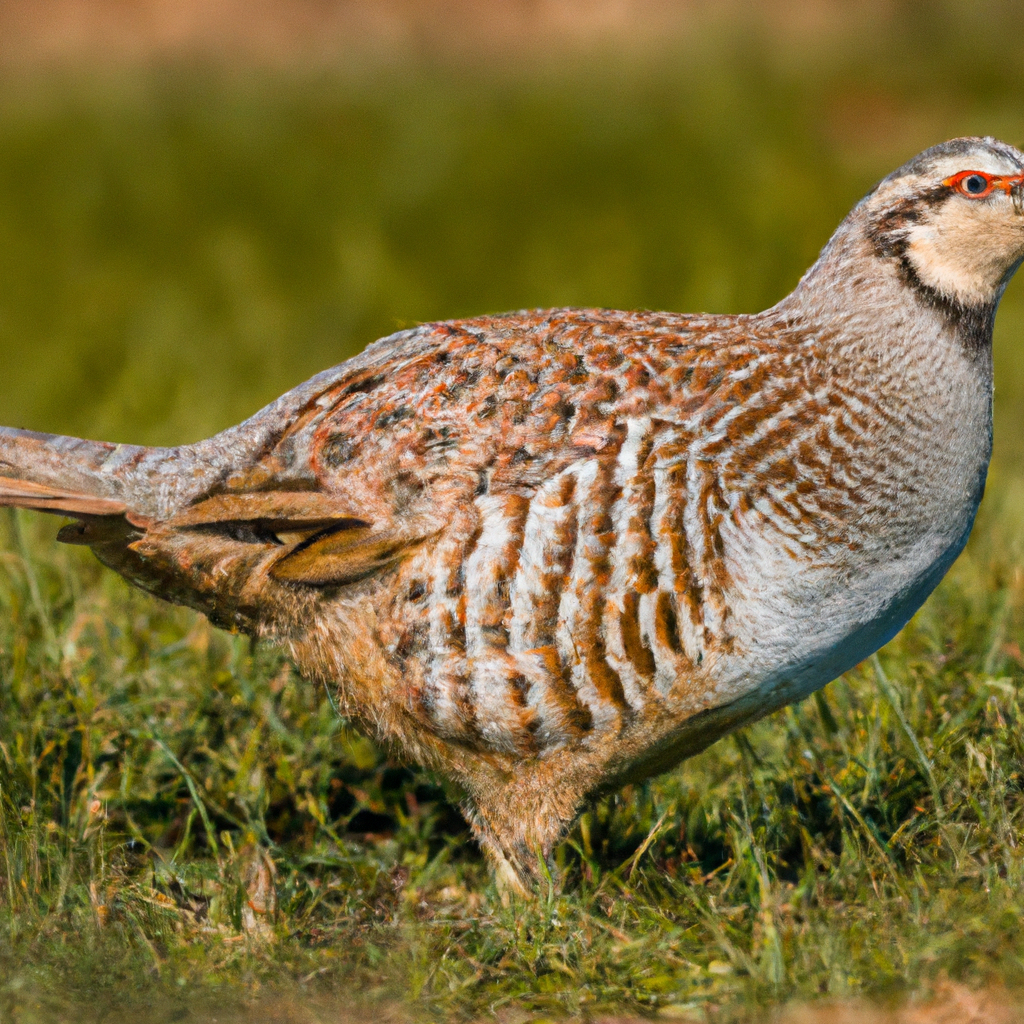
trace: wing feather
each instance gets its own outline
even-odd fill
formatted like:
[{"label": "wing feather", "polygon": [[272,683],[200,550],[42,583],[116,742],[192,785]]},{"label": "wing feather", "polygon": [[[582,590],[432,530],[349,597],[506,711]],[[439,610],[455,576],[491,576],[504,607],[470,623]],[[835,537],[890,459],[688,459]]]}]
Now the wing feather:
[{"label": "wing feather", "polygon": [[170,520],[168,525],[173,528],[212,525],[221,523],[262,521],[271,529],[296,529],[319,527],[364,527],[370,524],[357,515],[341,495],[319,491],[267,491],[262,492],[227,493],[213,496],[187,508]]},{"label": "wing feather", "polygon": [[336,530],[314,537],[300,545],[276,562],[270,571],[271,576],[282,581],[322,586],[352,583],[397,564],[410,554],[420,541],[402,537],[390,530],[378,531],[367,527]]}]

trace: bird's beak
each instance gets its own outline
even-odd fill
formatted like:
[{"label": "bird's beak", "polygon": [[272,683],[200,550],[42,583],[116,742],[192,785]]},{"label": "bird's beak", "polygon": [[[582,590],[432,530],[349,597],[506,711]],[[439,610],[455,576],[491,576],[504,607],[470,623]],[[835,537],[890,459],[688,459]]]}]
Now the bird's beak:
[{"label": "bird's beak", "polygon": [[1004,176],[994,179],[996,187],[1001,188],[1012,200],[1016,214],[1024,215],[1024,173],[1012,176]]}]

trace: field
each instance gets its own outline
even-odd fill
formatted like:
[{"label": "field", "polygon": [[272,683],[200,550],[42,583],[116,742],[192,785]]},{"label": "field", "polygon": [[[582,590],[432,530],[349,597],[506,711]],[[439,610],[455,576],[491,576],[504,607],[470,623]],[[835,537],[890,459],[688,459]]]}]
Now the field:
[{"label": "field", "polygon": [[[651,1016],[698,1021],[746,1020],[783,1005],[852,1000],[962,1008],[983,988],[1006,1021],[1024,984],[1024,434],[1024,281],[1007,291],[996,328],[996,451],[987,494],[968,550],[910,626],[881,653],[802,704],[771,716],[644,787],[632,787],[590,809],[556,856],[560,879],[527,903],[498,894],[449,794],[431,776],[392,761],[339,720],[326,694],[300,679],[277,653],[133,591],[79,549],[56,546],[53,521],[23,513],[0,516],[0,1021],[485,1019]],[[169,60],[134,66],[2,70],[0,119],[0,423],[159,445],[194,439],[234,423],[297,382],[398,327],[429,319],[553,304],[733,311],[765,307],[791,288],[845,212],[879,178],[922,147],[962,133],[1024,139],[1024,77],[1011,5],[983,7],[976,19],[940,3],[891,5],[885,18],[810,38],[721,23],[662,43],[499,61],[433,52],[389,62],[371,54],[309,69]]]}]

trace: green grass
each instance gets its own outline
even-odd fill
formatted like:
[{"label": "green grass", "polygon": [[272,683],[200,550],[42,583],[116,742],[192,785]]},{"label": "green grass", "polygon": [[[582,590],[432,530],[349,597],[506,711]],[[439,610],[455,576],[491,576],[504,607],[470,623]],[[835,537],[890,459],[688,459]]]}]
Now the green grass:
[{"label": "green grass", "polygon": [[[184,1005],[252,998],[257,991],[345,992],[346,1006],[406,1000],[442,1016],[480,1014],[505,1005],[547,1015],[719,1005],[733,1011],[795,998],[857,994],[891,998],[948,978],[1024,985],[1024,852],[1020,844],[1024,796],[1024,726],[1020,682],[1024,580],[1016,559],[1023,534],[1006,491],[993,501],[968,553],[912,625],[881,654],[809,700],[718,744],[677,772],[610,798],[591,811],[557,854],[564,890],[542,891],[534,904],[503,900],[435,781],[389,762],[341,724],[325,697],[296,677],[274,653],[136,594],[74,551],[55,551],[12,515],[0,605],[0,1019],[30,1021],[89,1005],[171,1021]],[[245,919],[269,870],[264,854],[272,860],[277,906]]]},{"label": "green grass", "polygon": [[[556,855],[563,886],[526,903],[502,899],[438,780],[388,760],[339,720],[325,694],[297,677],[277,654],[132,591],[79,550],[55,546],[52,523],[25,514],[0,519],[0,1021],[178,1019],[210,1013],[229,1021],[284,1002],[380,1016],[388,1005],[433,1017],[595,1015],[608,1010],[730,1020],[785,1001],[860,994],[887,1000],[925,991],[947,977],[1024,988],[1024,763],[1020,688],[1024,675],[1024,453],[1018,425],[1024,413],[1024,289],[1013,283],[997,324],[997,463],[969,551],[910,626],[879,655],[812,698],[724,741],[672,773],[595,806]],[[854,199],[913,150],[964,131],[1024,138],[1017,34],[990,12],[970,25],[908,5],[889,30],[814,51],[773,50],[742,31],[681,55],[496,71],[423,65],[322,76],[233,76],[200,69],[6,83],[0,105],[0,421],[164,444],[221,428],[378,335],[418,320],[558,302],[672,308],[757,309],[788,290]]]}]

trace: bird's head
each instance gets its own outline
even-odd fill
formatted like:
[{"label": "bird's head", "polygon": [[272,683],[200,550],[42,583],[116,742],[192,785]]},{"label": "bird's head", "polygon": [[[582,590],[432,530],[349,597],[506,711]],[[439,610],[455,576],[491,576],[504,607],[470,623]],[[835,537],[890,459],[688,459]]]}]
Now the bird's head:
[{"label": "bird's head", "polygon": [[1024,258],[1024,155],[1014,147],[992,138],[960,138],[931,147],[885,178],[858,207],[875,255],[894,265],[901,278],[928,304],[979,323],[989,321],[1008,280]]}]

